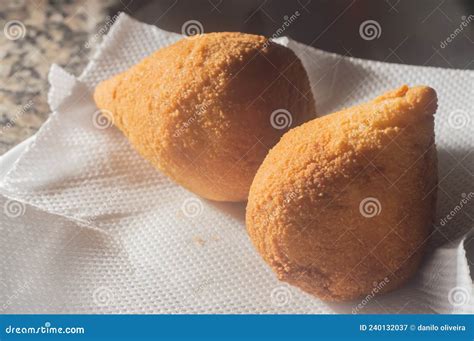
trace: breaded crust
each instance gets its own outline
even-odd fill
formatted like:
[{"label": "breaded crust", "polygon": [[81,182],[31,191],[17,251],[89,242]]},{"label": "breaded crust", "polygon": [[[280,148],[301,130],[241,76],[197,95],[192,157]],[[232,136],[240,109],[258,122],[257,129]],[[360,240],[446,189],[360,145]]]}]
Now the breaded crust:
[{"label": "breaded crust", "polygon": [[140,154],[177,183],[206,198],[221,201],[243,201],[247,199],[249,188],[256,171],[270,148],[275,144],[286,130],[274,129],[270,120],[273,111],[282,108],[291,112],[293,127],[316,116],[314,102],[306,73],[300,61],[290,49],[267,41],[264,37],[239,33],[211,33],[183,40],[157,51],[127,71],[99,84],[95,90],[94,97],[97,106],[112,113],[114,123],[127,137]]},{"label": "breaded crust", "polygon": [[434,115],[438,104],[435,90],[423,86],[411,88],[404,86],[371,101],[309,122],[286,133],[265,159],[257,173],[250,190],[246,219],[248,232],[257,250],[281,279],[325,300],[336,301],[355,299],[374,292],[385,292],[397,288],[415,273],[422,258],[425,244],[432,229],[436,200],[437,162],[434,140]]}]

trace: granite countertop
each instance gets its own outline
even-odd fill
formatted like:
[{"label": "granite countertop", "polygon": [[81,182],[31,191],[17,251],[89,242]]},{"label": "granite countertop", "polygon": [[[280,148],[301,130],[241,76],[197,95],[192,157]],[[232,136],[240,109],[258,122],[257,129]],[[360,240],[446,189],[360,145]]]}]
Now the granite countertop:
[{"label": "granite countertop", "polygon": [[56,63],[72,74],[79,75],[87,63],[92,50],[88,43],[91,37],[96,35],[107,20],[108,11],[115,4],[115,0],[99,1],[87,1],[67,3],[52,3],[45,1],[17,1],[0,2],[0,16],[2,28],[0,35],[0,53],[2,61],[0,68],[0,155],[36,132],[49,115],[50,111],[47,101],[48,84],[47,75],[52,64]]}]

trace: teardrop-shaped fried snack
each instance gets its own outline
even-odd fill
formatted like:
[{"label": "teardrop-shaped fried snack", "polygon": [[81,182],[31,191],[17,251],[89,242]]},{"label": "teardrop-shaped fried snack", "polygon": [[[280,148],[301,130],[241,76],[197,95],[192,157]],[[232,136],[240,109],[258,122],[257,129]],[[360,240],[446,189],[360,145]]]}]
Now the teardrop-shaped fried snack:
[{"label": "teardrop-shaped fried snack", "polygon": [[306,123],[287,132],[267,156],[258,171],[250,190],[246,219],[248,232],[255,246],[280,279],[288,282],[324,300],[333,301],[347,300],[392,290],[398,287],[415,273],[421,261],[426,242],[431,232],[435,209],[437,178],[437,161],[434,140],[434,115],[438,104],[435,90],[422,86],[410,88],[404,86],[370,101]]},{"label": "teardrop-shaped fried snack", "polygon": [[114,123],[128,138],[131,143],[140,154],[177,183],[206,198],[221,201],[245,201],[254,175],[270,148],[276,144],[291,123],[295,126],[315,117],[315,106],[306,72],[301,62],[290,49],[268,41],[265,37],[239,33],[210,33],[183,39],[168,47],[160,49],[130,69],[99,84],[95,90],[94,99],[99,108],[111,113]]}]

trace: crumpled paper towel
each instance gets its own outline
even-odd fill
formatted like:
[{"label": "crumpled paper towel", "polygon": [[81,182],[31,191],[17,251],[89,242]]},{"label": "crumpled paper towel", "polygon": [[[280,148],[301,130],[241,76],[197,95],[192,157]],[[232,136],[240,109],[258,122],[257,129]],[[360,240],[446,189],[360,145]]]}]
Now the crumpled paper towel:
[{"label": "crumpled paper towel", "polygon": [[[415,279],[398,291],[379,296],[376,291],[362,300],[337,304],[328,304],[278,280],[255,251],[246,233],[244,221],[245,204],[210,203],[171,182],[135,153],[121,133],[99,114],[90,95],[98,82],[126,69],[155,50],[178,40],[180,36],[135,21],[121,14],[81,76],[77,79],[56,66],[51,68],[49,101],[52,111],[51,116],[14,163],[2,163],[6,175],[1,179],[0,213],[0,311],[4,313],[474,313],[474,297],[468,257],[473,261],[473,244],[468,233],[472,227],[473,163],[474,131],[472,119],[473,72],[391,64],[348,58],[314,49],[285,38],[279,39],[298,54],[308,71],[319,111],[324,114],[368,99],[402,84],[428,84],[439,92],[439,108],[436,118],[436,138],[440,161],[440,180],[438,217],[431,243],[433,250]],[[445,224],[440,220],[450,215]]]}]

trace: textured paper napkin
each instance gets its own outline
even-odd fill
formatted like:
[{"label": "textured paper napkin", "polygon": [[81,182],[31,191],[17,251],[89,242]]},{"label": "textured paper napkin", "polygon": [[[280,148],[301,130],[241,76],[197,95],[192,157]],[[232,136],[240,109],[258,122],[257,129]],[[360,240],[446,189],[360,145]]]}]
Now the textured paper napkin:
[{"label": "textured paper napkin", "polygon": [[473,243],[468,235],[472,225],[474,194],[472,178],[473,170],[474,127],[472,120],[473,72],[391,64],[348,58],[318,50],[284,38],[279,40],[298,53],[308,71],[319,113],[326,114],[346,106],[365,101],[402,84],[426,84],[436,88],[439,98],[439,109],[436,115],[436,139],[440,162],[440,179],[438,216],[431,242],[433,249],[416,278],[399,290],[385,295],[376,294],[378,283],[374,283],[374,293],[361,300],[337,304],[327,304],[295,288],[278,281],[254,249],[246,233],[244,221],[245,205],[210,202],[196,196],[168,180],[134,152],[124,137],[97,110],[91,97],[94,86],[100,81],[128,68],[153,51],[180,39],[179,35],[137,22],[121,14],[81,76],[77,79],[56,66],[51,68],[49,101],[52,115],[1,181],[0,214],[0,310],[4,313],[449,313],[474,313],[473,282],[469,274],[469,259],[473,262]]}]

